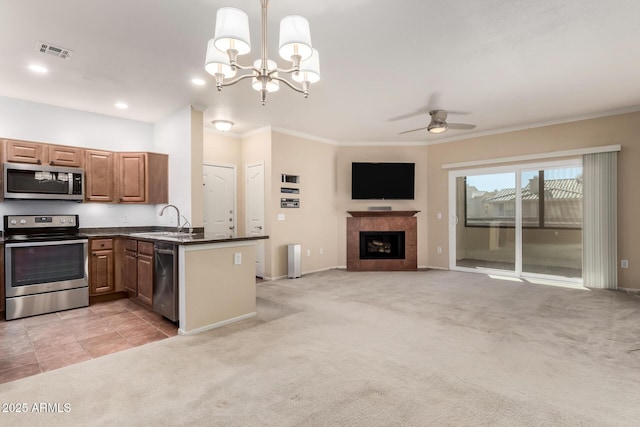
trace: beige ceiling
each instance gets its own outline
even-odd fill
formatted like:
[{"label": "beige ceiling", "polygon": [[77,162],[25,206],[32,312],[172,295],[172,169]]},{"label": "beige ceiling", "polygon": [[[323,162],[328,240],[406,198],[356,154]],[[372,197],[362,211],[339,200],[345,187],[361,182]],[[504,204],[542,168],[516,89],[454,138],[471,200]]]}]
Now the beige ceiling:
[{"label": "beige ceiling", "polygon": [[[434,142],[640,109],[640,3],[636,0],[453,0],[449,1],[415,0],[271,0],[269,11],[270,57],[277,59],[278,24],[283,15],[301,14],[310,21],[313,45],[320,51],[322,81],[312,86],[309,100],[285,88],[269,96],[265,107],[260,105],[258,94],[245,81],[217,93],[213,78],[204,72],[203,65],[207,40],[213,36],[216,9],[224,5],[245,9],[251,19],[252,52],[240,61],[247,64],[260,56],[260,2],[256,0],[0,0],[0,95],[153,123],[187,104],[206,105],[205,120],[230,119],[236,123],[232,132],[243,133],[269,125],[344,143],[365,142]],[[473,131],[451,130],[437,137],[424,131],[398,135],[402,131],[427,125],[430,108],[441,108],[465,114],[450,114],[449,121],[477,124]],[[74,50],[69,62],[38,53],[33,49],[39,40]],[[29,63],[41,63],[51,69],[47,75],[35,75],[27,70]],[[194,76],[206,79],[207,87],[196,87],[189,82]],[[126,112],[114,108],[115,101],[124,100],[131,106]]]}]

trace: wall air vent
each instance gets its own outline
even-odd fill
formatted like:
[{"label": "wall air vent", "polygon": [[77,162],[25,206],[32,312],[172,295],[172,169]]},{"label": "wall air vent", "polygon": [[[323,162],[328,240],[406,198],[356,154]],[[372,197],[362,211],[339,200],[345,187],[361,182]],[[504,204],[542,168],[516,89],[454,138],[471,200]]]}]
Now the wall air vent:
[{"label": "wall air vent", "polygon": [[73,54],[72,50],[58,46],[53,45],[49,43],[41,41],[36,42],[35,51],[45,54],[54,56],[64,60],[69,60]]}]

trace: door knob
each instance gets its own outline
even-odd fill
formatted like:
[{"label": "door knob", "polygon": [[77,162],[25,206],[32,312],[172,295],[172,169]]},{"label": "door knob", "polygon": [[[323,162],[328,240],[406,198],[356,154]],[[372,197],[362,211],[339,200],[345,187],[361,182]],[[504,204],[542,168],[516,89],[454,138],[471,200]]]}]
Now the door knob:
[{"label": "door knob", "polygon": [[229,228],[230,230],[234,230],[236,228],[234,226],[230,226]]},{"label": "door knob", "polygon": [[262,226],[259,225],[254,227],[260,230],[262,230]]}]

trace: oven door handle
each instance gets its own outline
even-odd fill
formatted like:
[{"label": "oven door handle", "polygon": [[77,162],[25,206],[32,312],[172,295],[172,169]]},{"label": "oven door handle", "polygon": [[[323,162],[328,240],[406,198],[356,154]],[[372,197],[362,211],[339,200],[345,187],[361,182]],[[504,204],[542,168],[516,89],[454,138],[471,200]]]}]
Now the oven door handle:
[{"label": "oven door handle", "polygon": [[5,243],[5,248],[20,247],[24,247],[47,246],[64,245],[71,244],[88,243],[88,239],[76,239],[74,240],[63,240],[59,241],[53,240],[44,241],[20,242]]}]

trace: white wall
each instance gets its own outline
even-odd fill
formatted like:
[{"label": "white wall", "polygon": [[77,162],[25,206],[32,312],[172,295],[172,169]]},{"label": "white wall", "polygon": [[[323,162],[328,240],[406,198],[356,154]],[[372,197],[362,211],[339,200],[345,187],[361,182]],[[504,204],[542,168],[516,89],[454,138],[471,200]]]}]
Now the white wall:
[{"label": "white wall", "polygon": [[[154,145],[154,128],[152,124],[117,118],[76,110],[57,107],[4,97],[0,97],[0,138],[6,138],[118,151],[147,151],[166,152]],[[156,207],[152,205],[129,205],[67,202],[63,201],[5,201],[0,203],[0,216],[12,214],[80,214],[80,227],[88,227],[143,226],[157,223]]]},{"label": "white wall", "polygon": [[[153,125],[154,151],[165,153],[169,155],[169,203],[177,206],[180,210],[180,214],[185,216],[190,222],[192,217],[191,204],[191,106],[187,105]],[[162,217],[157,216],[158,225],[176,227],[176,214],[174,209],[168,209]],[[157,214],[164,206],[156,206]]]}]

